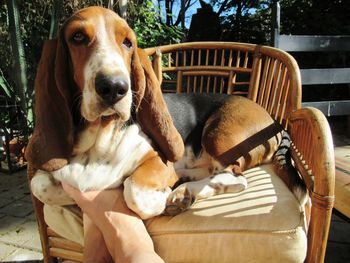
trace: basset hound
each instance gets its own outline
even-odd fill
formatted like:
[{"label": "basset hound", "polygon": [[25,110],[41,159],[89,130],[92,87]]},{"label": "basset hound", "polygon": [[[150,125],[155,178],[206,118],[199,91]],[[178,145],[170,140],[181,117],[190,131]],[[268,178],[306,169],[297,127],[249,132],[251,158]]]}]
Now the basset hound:
[{"label": "basset hound", "polygon": [[90,7],[77,12],[64,23],[57,39],[45,43],[37,74],[35,86],[36,102],[36,125],[26,152],[26,158],[36,171],[31,181],[31,190],[38,199],[47,204],[66,205],[74,203],[63,190],[59,182],[63,181],[83,191],[112,188],[123,186],[125,200],[129,208],[145,219],[164,213],[174,215],[187,209],[196,200],[221,193],[243,191],[247,186],[247,181],[242,175],[242,171],[274,159],[282,177],[294,192],[305,193],[305,187],[286,157],[288,150],[288,137],[264,109],[248,99],[238,96],[180,95],[162,95],[160,84],[155,75],[148,57],[145,52],[137,47],[135,34],[123,19],[110,10],[99,7]]}]

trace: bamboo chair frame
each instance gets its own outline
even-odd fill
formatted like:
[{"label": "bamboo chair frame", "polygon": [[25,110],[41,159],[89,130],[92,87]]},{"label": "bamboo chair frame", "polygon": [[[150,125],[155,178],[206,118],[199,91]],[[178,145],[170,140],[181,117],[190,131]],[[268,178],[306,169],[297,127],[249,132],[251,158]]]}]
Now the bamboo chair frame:
[{"label": "bamboo chair frame", "polygon": [[[292,155],[295,165],[306,184],[309,191],[312,204],[308,228],[308,243],[307,256],[305,262],[324,262],[332,210],[334,202],[334,153],[332,139],[328,123],[323,114],[315,108],[301,108],[301,86],[300,73],[297,63],[290,55],[283,51],[275,48],[250,44],[227,42],[193,42],[149,48],[145,50],[152,60],[155,73],[161,83],[164,92],[188,93],[193,92],[219,93],[245,95],[265,108],[275,120],[282,124],[288,131],[292,139]],[[37,217],[44,258],[44,262],[54,262],[54,257],[81,262],[83,248],[73,242],[63,239],[46,226],[43,217],[42,204],[33,196],[34,207]],[[28,175],[29,181],[33,174],[33,170],[29,164]]]}]

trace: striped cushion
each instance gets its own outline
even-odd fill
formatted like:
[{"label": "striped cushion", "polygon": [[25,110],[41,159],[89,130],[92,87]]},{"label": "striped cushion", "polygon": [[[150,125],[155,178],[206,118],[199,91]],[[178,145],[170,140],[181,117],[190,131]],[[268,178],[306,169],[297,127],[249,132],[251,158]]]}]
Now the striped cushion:
[{"label": "striped cushion", "polygon": [[296,199],[274,172],[272,165],[264,165],[246,171],[244,174],[248,181],[248,188],[241,193],[220,195],[196,202],[189,210],[174,217],[161,216],[147,220],[146,225],[154,242],[156,250],[167,263],[184,262],[193,263],[198,262],[202,263],[231,262],[239,263],[252,262],[272,263],[303,262],[305,258],[307,238],[304,213]]}]

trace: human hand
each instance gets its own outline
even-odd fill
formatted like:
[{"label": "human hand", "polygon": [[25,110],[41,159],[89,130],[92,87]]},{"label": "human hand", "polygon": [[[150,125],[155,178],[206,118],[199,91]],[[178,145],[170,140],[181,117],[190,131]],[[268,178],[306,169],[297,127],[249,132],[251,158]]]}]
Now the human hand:
[{"label": "human hand", "polygon": [[92,191],[82,192],[66,183],[62,182],[62,186],[65,191],[72,197],[80,208],[91,217],[95,218],[97,216],[109,211],[118,211],[127,214],[131,216],[136,216],[127,206],[124,200],[123,194],[123,190],[121,188],[104,190],[96,190]]},{"label": "human hand", "polygon": [[[155,253],[152,239],[150,237],[142,220],[133,212],[127,207],[123,197],[123,193],[122,189],[116,189],[97,191],[82,192],[64,183],[61,183],[64,189],[76,202],[89,217],[102,233],[104,239],[108,249],[114,260],[117,258],[122,262],[163,262],[161,258]],[[144,261],[147,257],[149,260]]]}]

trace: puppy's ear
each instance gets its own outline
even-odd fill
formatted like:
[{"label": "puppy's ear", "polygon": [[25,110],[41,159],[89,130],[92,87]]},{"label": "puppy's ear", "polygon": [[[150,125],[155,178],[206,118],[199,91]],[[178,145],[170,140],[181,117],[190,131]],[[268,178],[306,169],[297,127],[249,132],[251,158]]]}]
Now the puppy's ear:
[{"label": "puppy's ear", "polygon": [[137,120],[143,130],[157,145],[168,161],[175,161],[181,158],[184,152],[184,144],[180,135],[174,125],[162,95],[160,84],[156,77],[148,56],[142,49],[137,49],[134,59],[138,59],[140,61],[134,61],[134,72],[136,78],[137,75],[137,81],[134,80],[133,92],[137,94],[135,98],[137,108],[136,111]]},{"label": "puppy's ear", "polygon": [[137,49],[133,52],[132,61],[132,68],[131,75],[133,83],[132,85],[133,95],[133,103],[137,111],[139,109],[140,105],[145,93],[146,83],[145,75],[143,67],[140,60],[138,49]]},{"label": "puppy's ear", "polygon": [[41,58],[39,64],[35,81],[35,128],[26,151],[26,158],[34,168],[49,171],[57,170],[66,164],[72,151],[73,143],[73,122],[70,107],[72,98],[68,85],[68,76],[67,53],[61,40],[48,40],[44,44]]}]

